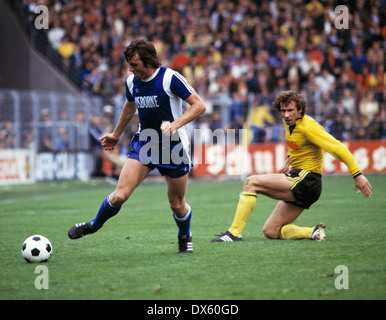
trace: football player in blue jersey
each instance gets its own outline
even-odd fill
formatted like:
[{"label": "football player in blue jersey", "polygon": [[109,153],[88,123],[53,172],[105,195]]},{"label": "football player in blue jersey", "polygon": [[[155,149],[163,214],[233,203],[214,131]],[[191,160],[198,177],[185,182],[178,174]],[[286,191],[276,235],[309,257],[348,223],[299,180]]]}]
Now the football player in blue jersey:
[{"label": "football player in blue jersey", "polygon": [[[131,145],[131,150],[121,172],[116,188],[103,202],[95,218],[90,221],[74,225],[68,232],[68,236],[73,240],[95,232],[100,229],[107,220],[117,214],[123,204],[127,201],[134,190],[148,175],[155,167],[165,177],[167,185],[167,195],[174,219],[178,227],[178,233],[179,253],[193,253],[193,246],[190,225],[192,210],[185,200],[185,192],[187,187],[188,173],[191,169],[190,148],[187,132],[184,126],[201,115],[206,109],[204,102],[181,74],[169,68],[162,67],[155,48],[151,42],[141,39],[132,42],[125,50],[124,54],[132,74],[126,80],[126,98],[119,121],[112,133],[103,135],[100,139],[105,150],[112,150],[119,140],[121,135],[137,110],[139,118],[139,130],[132,140]],[[183,113],[182,104],[183,99],[191,106]]]}]

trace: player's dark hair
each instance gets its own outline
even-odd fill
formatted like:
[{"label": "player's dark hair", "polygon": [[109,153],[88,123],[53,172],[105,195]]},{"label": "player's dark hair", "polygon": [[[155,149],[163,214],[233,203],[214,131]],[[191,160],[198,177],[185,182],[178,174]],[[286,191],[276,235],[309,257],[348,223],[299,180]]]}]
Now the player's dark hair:
[{"label": "player's dark hair", "polygon": [[156,49],[152,43],[143,39],[138,39],[131,42],[130,45],[125,48],[124,55],[127,62],[131,60],[137,52],[139,56],[143,62],[145,66],[150,66],[154,68],[158,68],[161,64],[160,60],[157,55]]},{"label": "player's dark hair", "polygon": [[280,108],[283,106],[288,106],[291,102],[295,102],[297,109],[303,111],[301,112],[302,116],[304,116],[306,107],[306,102],[302,94],[300,94],[294,91],[290,90],[291,91],[283,91],[276,96],[273,102],[273,108],[279,111],[280,113]]}]

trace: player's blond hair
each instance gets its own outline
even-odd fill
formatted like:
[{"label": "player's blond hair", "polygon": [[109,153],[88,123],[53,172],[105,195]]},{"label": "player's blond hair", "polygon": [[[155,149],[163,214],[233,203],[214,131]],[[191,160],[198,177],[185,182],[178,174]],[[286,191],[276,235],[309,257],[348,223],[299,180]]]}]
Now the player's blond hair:
[{"label": "player's blond hair", "polygon": [[306,102],[303,96],[303,95],[291,90],[288,91],[283,91],[278,94],[275,98],[273,102],[273,108],[279,111],[280,112],[281,105],[282,106],[288,106],[291,102],[295,102],[297,109],[303,111],[301,112],[302,116],[305,114],[306,104]]}]

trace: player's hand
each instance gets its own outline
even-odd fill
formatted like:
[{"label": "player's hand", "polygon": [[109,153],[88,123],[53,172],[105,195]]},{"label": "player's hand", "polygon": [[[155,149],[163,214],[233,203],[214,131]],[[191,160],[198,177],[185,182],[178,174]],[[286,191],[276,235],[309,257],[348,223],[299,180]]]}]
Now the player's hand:
[{"label": "player's hand", "polygon": [[99,138],[99,139],[101,142],[102,147],[104,147],[104,150],[113,150],[115,145],[119,142],[119,137],[117,137],[112,134],[107,134]]},{"label": "player's hand", "polygon": [[178,129],[174,127],[173,123],[172,123],[168,121],[163,121],[160,127],[160,128],[162,132],[165,136],[172,136],[177,130]]},{"label": "player's hand", "polygon": [[353,179],[355,180],[355,184],[357,189],[357,193],[363,192],[361,193],[363,193],[365,197],[371,197],[372,193],[372,187],[367,178],[362,174]]}]

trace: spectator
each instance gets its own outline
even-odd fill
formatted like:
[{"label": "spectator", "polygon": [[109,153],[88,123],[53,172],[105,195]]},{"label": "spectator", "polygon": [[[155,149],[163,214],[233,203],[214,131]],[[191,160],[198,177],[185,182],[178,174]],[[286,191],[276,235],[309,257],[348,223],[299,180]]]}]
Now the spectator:
[{"label": "spectator", "polygon": [[179,50],[177,54],[175,54],[171,62],[171,68],[181,73],[185,66],[187,66],[190,61],[190,55],[186,53],[185,46],[182,46],[180,50]]},{"label": "spectator", "polygon": [[348,136],[345,132],[345,127],[343,115],[336,109],[330,111],[328,119],[325,123],[324,126],[326,131],[331,134],[337,139],[341,141],[345,140],[344,139],[344,136]]},{"label": "spectator", "polygon": [[68,151],[69,149],[69,136],[67,128],[61,127],[59,128],[58,129],[58,133],[56,137],[55,150],[58,151]]},{"label": "spectator", "polygon": [[363,53],[362,51],[362,47],[359,45],[357,45],[355,49],[355,53],[353,55],[351,59],[351,62],[353,70],[356,74],[360,74],[364,65],[366,65],[368,62],[366,57]]},{"label": "spectator", "polygon": [[13,126],[13,122],[11,121],[6,121],[2,123],[0,123],[0,149],[3,149],[14,148],[15,144],[15,136]]},{"label": "spectator", "polygon": [[[145,37],[155,43],[164,64],[178,70],[187,77],[192,77],[204,98],[217,98],[221,96],[232,101],[228,116],[230,126],[241,119],[245,122],[248,109],[261,98],[262,90],[266,87],[270,96],[280,88],[294,88],[306,94],[310,114],[322,116],[321,94],[327,92],[338,108],[340,102],[346,111],[353,112],[352,99],[355,91],[358,106],[366,92],[374,90],[374,98],[380,104],[385,101],[384,49],[386,33],[385,11],[376,3],[368,5],[361,1],[350,3],[350,29],[338,31],[333,25],[337,15],[332,7],[339,2],[315,0],[299,0],[288,2],[262,0],[258,3],[252,0],[238,1],[227,0],[218,3],[212,0],[206,2],[194,0],[190,2],[183,0],[161,2],[147,1],[121,1],[107,2],[98,0],[93,2],[87,1],[73,1],[48,2],[51,23],[50,30],[42,30],[54,49],[69,57],[69,66],[78,76],[78,83],[84,94],[98,95],[106,98],[118,94],[124,97],[125,85],[123,79],[128,67],[121,63],[121,49],[137,37]],[[33,23],[33,9],[39,1],[29,0],[27,9],[29,22]],[[351,93],[349,98],[345,89],[349,89]]]},{"label": "spectator", "polygon": [[62,42],[62,38],[66,35],[66,31],[61,25],[60,19],[58,16],[54,16],[53,19],[53,24],[51,28],[49,30],[47,34],[47,37],[52,47],[57,50],[60,48]]},{"label": "spectator", "polygon": [[244,128],[248,130],[248,136],[251,139],[247,142],[257,143],[261,143],[265,141],[266,132],[265,128],[267,124],[272,124],[276,121],[269,110],[269,106],[265,104],[259,105],[260,104],[255,104],[249,113]]},{"label": "spectator", "polygon": [[312,59],[311,51],[310,50],[306,50],[305,54],[305,58],[299,64],[300,71],[301,77],[306,80],[307,80],[309,74],[311,70],[315,71],[318,74],[320,71],[320,66],[316,61]]},{"label": "spectator", "polygon": [[74,52],[75,44],[69,40],[71,39],[66,35],[64,36],[63,36],[62,40],[58,49],[59,54],[64,58],[66,62],[68,61],[69,63],[69,58],[71,57]]},{"label": "spectator", "polygon": [[352,93],[352,90],[348,89],[350,88],[347,88],[343,89],[343,94],[341,100],[341,104],[345,112],[349,114],[354,114],[356,111],[355,98]]},{"label": "spectator", "polygon": [[52,151],[53,149],[52,124],[51,113],[49,109],[42,109],[40,113],[41,117],[41,121],[39,127],[39,151],[42,152]]},{"label": "spectator", "polygon": [[91,176],[94,177],[99,177],[103,176],[102,169],[102,152],[103,150],[100,143],[99,139],[102,135],[102,130],[100,126],[100,118],[94,114],[90,116],[90,126],[89,130],[91,150],[92,156],[94,163],[94,167],[93,165]]},{"label": "spectator", "polygon": [[197,54],[193,54],[190,59],[190,63],[185,65],[182,70],[182,72],[189,83],[191,83],[196,88],[196,84],[199,80],[201,78],[204,76],[204,69],[203,65],[199,63]]},{"label": "spectator", "polygon": [[386,76],[385,69],[383,64],[379,64],[377,68],[377,71],[375,75],[376,85],[375,93],[377,101],[381,102],[385,102],[386,100],[383,94],[386,86]]},{"label": "spectator", "polygon": [[75,135],[74,133],[75,138],[74,145],[74,149],[78,151],[83,151],[88,148],[88,135],[86,123],[85,113],[82,111],[78,111],[75,115],[74,119]]},{"label": "spectator", "polygon": [[322,71],[320,75],[316,77],[315,81],[319,91],[322,93],[326,92],[330,92],[331,88],[333,83],[335,83],[335,77],[330,73],[328,69],[322,69]]},{"label": "spectator", "polygon": [[359,88],[362,93],[366,94],[369,90],[374,88],[376,85],[376,79],[374,75],[370,73],[370,69],[368,64],[362,66],[362,69],[360,74],[358,74],[357,79],[357,83],[359,84]]},{"label": "spectator", "polygon": [[350,74],[348,72],[344,71],[343,70],[337,82],[337,90],[339,90],[341,95],[345,89],[351,90],[351,91],[355,89],[356,85],[356,77],[351,77],[353,76],[352,73],[350,77]]},{"label": "spectator", "polygon": [[376,115],[379,111],[379,103],[374,99],[374,95],[373,91],[369,91],[362,100],[360,104],[359,109],[361,115],[363,119],[363,125],[366,129],[369,125],[374,119]]}]

